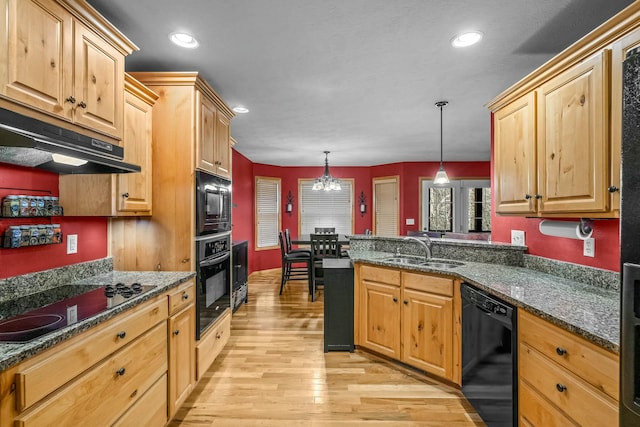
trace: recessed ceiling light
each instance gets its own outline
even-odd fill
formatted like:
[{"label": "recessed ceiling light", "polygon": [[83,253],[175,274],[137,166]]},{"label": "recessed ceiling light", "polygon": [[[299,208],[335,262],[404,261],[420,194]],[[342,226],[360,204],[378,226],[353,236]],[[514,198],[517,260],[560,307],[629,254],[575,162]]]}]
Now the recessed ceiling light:
[{"label": "recessed ceiling light", "polygon": [[244,114],[249,112],[249,109],[243,106],[236,106],[232,108],[233,111],[240,114]]},{"label": "recessed ceiling light", "polygon": [[189,48],[194,48],[198,47],[199,43],[193,36],[186,33],[178,32],[174,32],[169,35],[170,40],[175,44],[182,47]]},{"label": "recessed ceiling light", "polygon": [[483,33],[479,31],[470,31],[455,36],[451,41],[452,46],[457,47],[465,47],[470,46],[479,42],[483,38]]}]

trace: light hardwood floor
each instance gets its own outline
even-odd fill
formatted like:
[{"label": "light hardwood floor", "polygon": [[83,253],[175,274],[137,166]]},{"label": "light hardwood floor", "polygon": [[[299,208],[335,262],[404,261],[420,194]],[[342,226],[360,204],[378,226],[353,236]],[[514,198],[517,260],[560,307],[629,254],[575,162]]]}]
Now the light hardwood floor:
[{"label": "light hardwood floor", "polygon": [[249,303],[241,306],[233,316],[229,343],[179,411],[170,426],[322,426],[485,426],[458,390],[405,369],[401,369],[364,352],[323,352],[323,295],[320,289],[316,302],[310,303],[306,282],[289,281],[286,285],[283,295],[279,295],[279,270],[253,274],[249,281]]}]

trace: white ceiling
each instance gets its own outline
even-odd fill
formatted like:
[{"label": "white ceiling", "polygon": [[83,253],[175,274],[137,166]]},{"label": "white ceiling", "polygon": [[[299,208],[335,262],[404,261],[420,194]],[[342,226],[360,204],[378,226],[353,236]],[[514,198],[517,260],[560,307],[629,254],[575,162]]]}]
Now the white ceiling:
[{"label": "white ceiling", "polygon": [[[126,71],[199,71],[229,106],[245,105],[251,113],[234,117],[231,134],[237,141],[236,149],[253,162],[277,165],[322,166],[326,149],[331,151],[329,159],[331,166],[363,166],[406,161],[439,161],[440,113],[434,102],[441,100],[450,101],[443,111],[444,161],[489,160],[490,147],[490,115],[484,104],[633,1],[626,0],[182,0],[88,0],[141,49],[126,60]],[[455,50],[449,43],[454,35],[468,29],[478,29],[486,34],[478,46]],[[179,30],[190,32],[201,42],[195,50],[181,49],[170,42],[167,34]]]}]

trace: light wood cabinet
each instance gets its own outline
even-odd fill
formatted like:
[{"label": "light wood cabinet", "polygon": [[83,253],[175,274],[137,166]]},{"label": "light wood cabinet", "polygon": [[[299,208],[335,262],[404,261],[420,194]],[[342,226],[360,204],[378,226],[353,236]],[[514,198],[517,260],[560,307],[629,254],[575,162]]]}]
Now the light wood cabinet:
[{"label": "light wood cabinet", "polygon": [[[0,373],[0,385],[2,389],[0,396],[0,424],[22,426],[55,425],[110,425],[131,407],[167,373],[167,325],[168,307],[166,295],[159,295],[129,311],[121,314],[12,367]],[[163,424],[167,419],[167,387],[159,400],[164,406]]]},{"label": "light wood cabinet", "polygon": [[197,364],[196,379],[200,380],[220,353],[230,338],[231,317],[231,311],[227,310],[224,314],[222,314],[213,326],[208,330],[205,333],[198,342],[196,346],[196,362]]},{"label": "light wood cabinet", "polygon": [[496,195],[496,213],[515,213],[532,214],[536,211],[535,200],[537,180],[536,165],[536,115],[535,92],[531,92],[511,103],[494,114],[494,148],[495,174],[494,183]]},{"label": "light wood cabinet", "polygon": [[460,351],[459,292],[455,292],[455,281],[451,278],[430,274],[408,272],[390,268],[376,267],[364,264],[356,264],[355,311],[356,344],[360,346],[405,363],[460,385]]},{"label": "light wood cabinet", "polygon": [[200,169],[226,178],[231,180],[231,165],[230,152],[231,148],[230,125],[230,118],[225,115],[223,111],[219,110],[211,99],[198,90],[196,91],[197,127],[196,152],[196,167]]},{"label": "light wood cabinet", "polygon": [[232,143],[230,133],[230,119],[222,114],[217,114],[216,135],[216,160],[217,162],[215,174],[231,179],[231,151]]},{"label": "light wood cabinet", "polygon": [[23,106],[34,108],[48,116],[120,140],[123,132],[124,57],[138,49],[87,4],[60,0],[0,0],[0,9],[7,14],[0,19],[0,59],[3,66],[0,76],[0,94],[16,104],[3,103],[2,106],[24,114]]},{"label": "light wood cabinet", "polygon": [[[518,310],[518,339],[519,343],[518,372],[520,393],[518,401],[520,419],[524,421],[523,425],[540,426],[556,425],[611,426],[618,426],[618,411],[619,363],[618,356],[566,331],[523,310]],[[566,424],[560,421],[567,419]],[[558,412],[564,416],[558,417]]]},{"label": "light wood cabinet", "polygon": [[125,123],[123,144],[124,148],[124,161],[141,166],[141,173],[80,175],[61,175],[59,179],[59,196],[67,216],[109,216],[113,217],[148,216],[152,214],[152,178],[153,174],[152,157],[152,123],[153,105],[159,96],[127,74],[124,99]]},{"label": "light wood cabinet", "polygon": [[169,305],[171,315],[168,320],[169,372],[169,418],[172,418],[191,392],[195,382],[195,308],[194,299],[195,287],[192,281],[178,288],[169,294]]},{"label": "light wood cabinet", "polygon": [[163,426],[167,421],[167,375],[165,374],[120,418],[112,425],[116,427],[145,426]]}]

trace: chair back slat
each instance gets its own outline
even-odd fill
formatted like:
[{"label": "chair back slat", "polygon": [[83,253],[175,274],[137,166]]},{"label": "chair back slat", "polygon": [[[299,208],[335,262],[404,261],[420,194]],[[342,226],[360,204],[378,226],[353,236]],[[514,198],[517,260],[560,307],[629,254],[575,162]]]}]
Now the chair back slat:
[{"label": "chair back slat", "polygon": [[284,259],[287,252],[288,252],[287,249],[286,244],[284,240],[283,232],[281,230],[278,234],[279,239],[279,243],[281,254],[281,258]]},{"label": "chair back slat", "polygon": [[336,231],[335,227],[315,227],[314,231],[316,235],[317,234],[332,234],[336,233]]},{"label": "chair back slat", "polygon": [[310,237],[312,253],[314,258],[335,257],[339,257],[339,253],[338,234],[311,234]]}]

